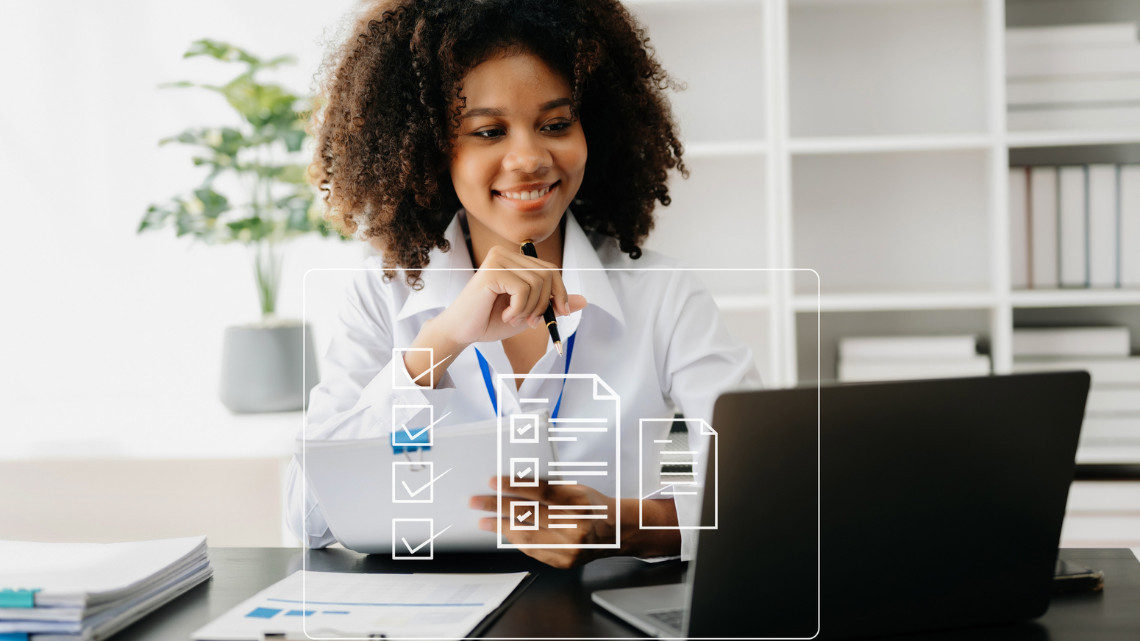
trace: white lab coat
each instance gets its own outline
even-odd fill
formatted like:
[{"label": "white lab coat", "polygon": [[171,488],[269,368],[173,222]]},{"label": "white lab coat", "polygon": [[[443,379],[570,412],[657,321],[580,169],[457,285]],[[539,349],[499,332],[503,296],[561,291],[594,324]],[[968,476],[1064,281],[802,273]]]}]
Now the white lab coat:
[{"label": "white lab coat", "polygon": [[[558,321],[563,344],[576,333],[570,372],[598,374],[621,397],[622,469],[637,471],[639,418],[671,418],[675,411],[710,422],[716,395],[728,389],[760,385],[751,350],[729,335],[720,320],[716,304],[692,272],[679,271],[675,262],[647,250],[639,260],[631,260],[611,237],[586,234],[570,213],[566,216],[562,277],[569,293],[585,295],[589,307]],[[436,418],[451,412],[437,427],[493,419],[496,415],[473,348],[460,353],[433,388],[393,389],[393,374],[407,378],[402,358],[393,359],[394,348],[411,346],[424,322],[436,316],[455,299],[474,272],[458,215],[446,230],[450,252],[433,251],[419,292],[407,286],[402,271],[385,283],[379,258],[371,258],[350,289],[324,363],[322,381],[311,394],[305,430],[306,439],[347,439],[389,436],[393,405],[433,405]],[[308,547],[322,547],[335,541],[311,492],[303,498],[299,457],[295,457],[288,472],[286,517],[290,528]],[[558,398],[560,379],[526,378],[518,391],[510,384],[502,386],[503,414],[521,412],[519,398]],[[513,372],[500,342],[476,344],[496,374]],[[547,352],[534,366],[530,374],[564,374],[565,363],[549,342]],[[674,497],[681,523],[699,523],[699,497]],[[559,460],[612,460],[611,452],[558,450]],[[621,475],[621,497],[637,497],[637,472]],[[682,530],[682,558],[690,557],[695,543],[691,531]],[[560,408],[560,417],[574,416],[574,399],[567,397]],[[595,486],[612,497],[616,488],[612,480]]]}]

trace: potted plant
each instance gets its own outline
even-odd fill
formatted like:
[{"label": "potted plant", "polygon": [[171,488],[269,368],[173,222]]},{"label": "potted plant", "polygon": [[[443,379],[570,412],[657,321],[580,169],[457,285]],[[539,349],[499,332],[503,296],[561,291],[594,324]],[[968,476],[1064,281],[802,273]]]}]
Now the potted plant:
[{"label": "potted plant", "polygon": [[196,88],[220,94],[239,116],[233,126],[193,127],[159,142],[160,146],[176,142],[198,149],[192,163],[207,170],[199,186],[166,202],[149,206],[139,225],[138,233],[172,226],[178,237],[187,236],[208,243],[240,242],[252,248],[255,277],[262,318],[258,323],[227,328],[224,341],[221,399],[234,412],[301,410],[317,377],[310,333],[300,322],[279,320],[275,317],[281,274],[283,243],[309,232],[338,238],[314,206],[314,192],[306,181],[306,164],[301,157],[312,100],[295,94],[278,85],[259,81],[258,73],[295,61],[289,55],[263,60],[231,44],[205,39],[194,42],[183,57],[206,56],[241,70],[223,86],[182,81],[162,86]]}]

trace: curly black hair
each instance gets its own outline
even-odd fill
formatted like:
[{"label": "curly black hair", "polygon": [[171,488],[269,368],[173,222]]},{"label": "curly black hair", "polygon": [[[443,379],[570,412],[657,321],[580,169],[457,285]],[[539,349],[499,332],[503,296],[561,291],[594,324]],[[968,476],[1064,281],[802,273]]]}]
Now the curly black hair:
[{"label": "curly black hair", "polygon": [[497,54],[532,53],[565,77],[571,85],[574,116],[581,119],[589,152],[583,182],[573,202],[574,215],[584,228],[612,236],[632,258],[640,257],[640,245],[652,228],[655,203],[669,205],[668,170],[689,174],[682,161],[683,150],[665,91],[678,87],[655,59],[645,32],[617,0],[380,0],[363,8],[349,37],[328,58],[312,126],[318,140],[309,178],[324,193],[328,217],[346,233],[380,241],[387,277],[404,268],[409,285],[418,286],[431,249],[450,250],[443,232],[461,205],[447,173],[455,128],[463,100],[460,83],[468,71]]}]

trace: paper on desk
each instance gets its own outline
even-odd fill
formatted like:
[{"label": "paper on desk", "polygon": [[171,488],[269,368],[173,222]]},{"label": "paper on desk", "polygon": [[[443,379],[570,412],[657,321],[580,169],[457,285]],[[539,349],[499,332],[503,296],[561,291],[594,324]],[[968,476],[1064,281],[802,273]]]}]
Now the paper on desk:
[{"label": "paper on desk", "polygon": [[191,638],[200,641],[261,641],[267,632],[317,639],[367,638],[371,635],[383,634],[390,638],[461,639],[468,635],[482,620],[499,607],[526,576],[525,572],[504,574],[374,574],[298,571],[254,596],[194,633]]}]

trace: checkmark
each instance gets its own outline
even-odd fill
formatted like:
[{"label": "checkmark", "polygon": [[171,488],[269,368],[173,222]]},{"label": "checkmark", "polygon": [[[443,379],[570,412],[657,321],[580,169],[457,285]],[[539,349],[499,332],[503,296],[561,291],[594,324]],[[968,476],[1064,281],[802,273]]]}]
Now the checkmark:
[{"label": "checkmark", "polygon": [[520,515],[516,516],[516,520],[521,523],[526,521],[532,514],[532,512],[528,510],[528,511]]},{"label": "checkmark", "polygon": [[442,530],[434,534],[426,540],[413,548],[407,541],[406,537],[401,537],[401,541],[403,542],[409,553],[414,555],[420,550],[449,529],[451,526],[449,525]]},{"label": "checkmark", "polygon": [[520,436],[524,435],[528,432],[533,428],[533,424],[529,423],[521,426],[516,429],[516,431]]},{"label": "checkmark", "polygon": [[423,434],[450,415],[451,411],[444,414],[444,415],[437,419],[427,426],[419,430],[414,433],[409,430],[406,425],[401,426],[402,431],[408,436],[409,442],[413,443]]},{"label": "checkmark", "polygon": [[527,467],[526,469],[520,470],[516,474],[518,478],[522,479],[529,475],[532,471],[532,467]]},{"label": "checkmark", "polygon": [[414,383],[417,383],[425,376],[432,373],[434,369],[443,363],[451,357],[450,353],[438,362],[433,364],[427,369],[419,375],[410,380]]},{"label": "checkmark", "polygon": [[415,497],[441,478],[451,470],[450,468],[434,478],[433,478],[417,489],[413,491],[406,481],[400,481],[410,497]]}]

